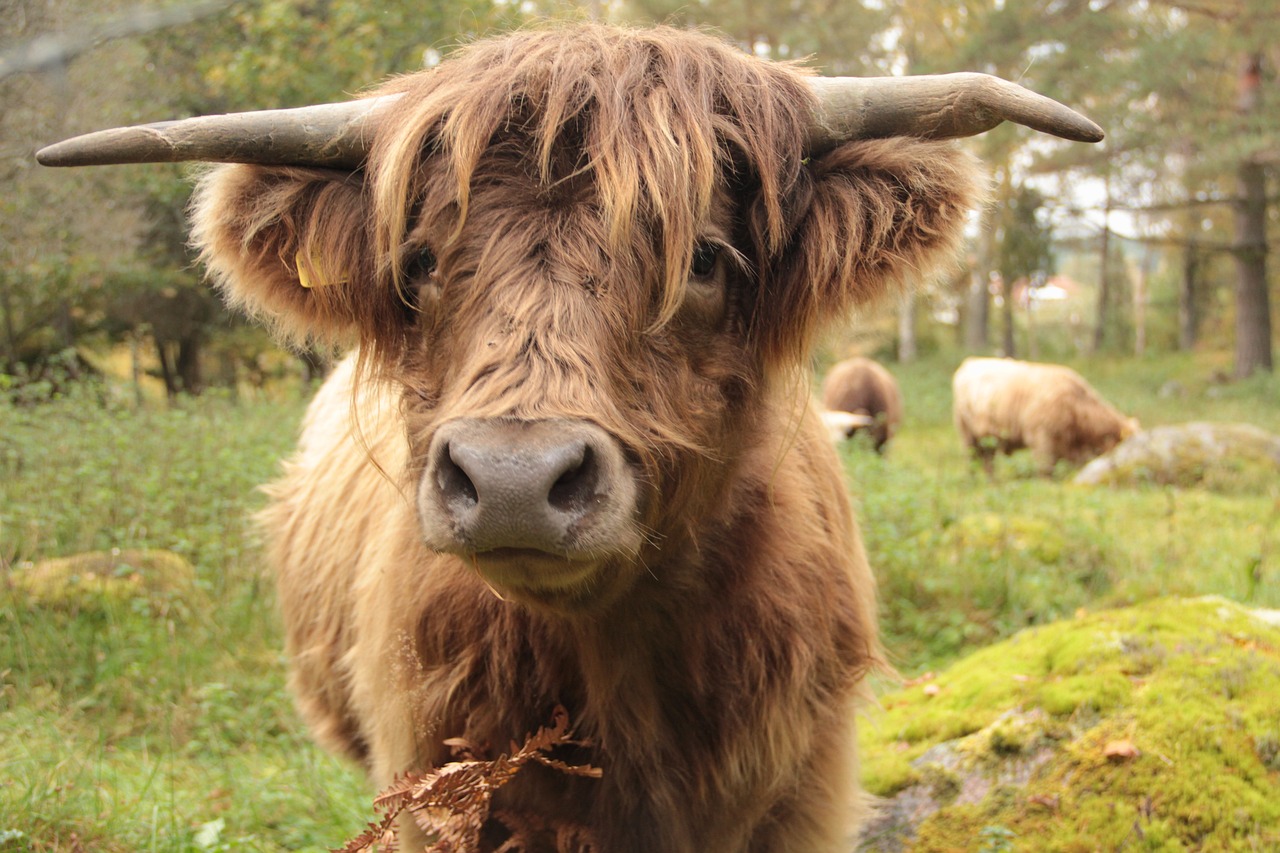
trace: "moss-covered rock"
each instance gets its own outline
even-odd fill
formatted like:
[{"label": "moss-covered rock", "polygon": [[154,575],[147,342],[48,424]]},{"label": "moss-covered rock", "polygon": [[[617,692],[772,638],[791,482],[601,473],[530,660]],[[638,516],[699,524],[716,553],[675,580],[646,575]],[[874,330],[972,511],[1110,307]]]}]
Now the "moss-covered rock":
[{"label": "moss-covered rock", "polygon": [[193,567],[179,555],[165,550],[114,550],[106,552],[92,552],[20,565],[10,573],[8,581],[13,589],[33,604],[56,608],[92,609],[113,603],[135,600],[151,601],[185,596],[194,589],[195,575]]},{"label": "moss-covered rock", "polygon": [[[1054,564],[1062,558],[1066,543],[1062,534],[1045,520],[1023,515],[987,512],[967,515],[958,519],[943,531],[940,544],[945,549],[954,553],[979,551],[997,559],[1013,554],[1024,554],[1039,563]],[[922,536],[933,536],[933,531],[925,531]]]},{"label": "moss-covered rock", "polygon": [[884,799],[879,820],[868,829],[861,849],[931,851],[1002,849],[1035,851],[1280,849],[1280,627],[1273,612],[1258,612],[1217,597],[1190,600],[1166,599],[1136,607],[1092,614],[1026,631],[969,657],[945,672],[883,697],[882,710],[863,726],[861,735],[865,785]]},{"label": "moss-covered rock", "polygon": [[1256,493],[1280,488],[1280,437],[1248,424],[1193,422],[1152,428],[1127,439],[1109,453],[1090,462],[1075,477],[1075,483],[1088,485],[1136,486],[1149,484],[1204,488],[1228,494]]}]

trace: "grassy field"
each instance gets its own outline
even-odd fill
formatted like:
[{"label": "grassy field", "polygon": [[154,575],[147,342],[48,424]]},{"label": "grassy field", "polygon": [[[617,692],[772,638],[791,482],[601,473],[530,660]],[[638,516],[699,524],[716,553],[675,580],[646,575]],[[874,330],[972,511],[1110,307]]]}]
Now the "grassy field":
[{"label": "grassy field", "polygon": [[241,404],[206,398],[183,408],[144,412],[106,411],[67,401],[31,409],[0,409],[0,559],[9,564],[90,550],[156,548],[171,550],[195,566],[195,587],[147,596],[77,596],[36,606],[19,591],[0,585],[0,851],[115,851],[326,850],[362,828],[369,795],[360,776],[310,745],[287,697],[271,584],[261,574],[247,516],[260,501],[254,487],[273,476],[279,458],[290,448],[302,409],[301,403]]},{"label": "grassy field", "polygon": [[[1077,609],[1118,606],[1164,595],[1221,594],[1247,604],[1280,607],[1280,478],[1245,494],[1225,495],[1194,489],[1097,489],[1070,485],[1068,470],[1051,481],[1037,476],[1027,453],[998,459],[994,483],[968,462],[950,422],[950,376],[960,357],[893,368],[905,394],[905,424],[883,459],[860,448],[846,448],[845,457],[869,554],[881,583],[882,623],[897,664],[908,674],[945,664],[956,656],[1026,626],[1073,614]],[[1196,420],[1247,422],[1280,434],[1280,380],[1268,375],[1229,385],[1215,384],[1210,377],[1228,364],[1223,357],[1174,356],[1144,361],[1088,361],[1072,363],[1106,398],[1147,427]],[[1181,385],[1182,395],[1167,394],[1171,381]]]},{"label": "grassy field", "polygon": [[[309,745],[285,691],[271,583],[262,575],[247,517],[260,501],[255,486],[269,479],[293,440],[301,402],[233,402],[209,397],[176,409],[130,412],[70,400],[23,410],[0,405],[0,569],[91,550],[154,548],[170,550],[194,567],[195,584],[137,594],[80,594],[36,600],[10,583],[0,584],[0,851],[323,850],[337,845],[363,827],[370,793],[357,773]],[[950,427],[949,378],[957,359],[940,356],[900,370],[908,421],[884,459],[854,446],[844,452],[869,551],[880,579],[883,626],[894,661],[908,674],[938,667],[1027,625],[1162,595],[1216,593],[1246,603],[1280,608],[1280,483],[1240,496],[1171,489],[1092,490],[1035,477],[1027,459],[1002,460],[994,483],[970,468]],[[1116,404],[1151,425],[1197,419],[1247,421],[1280,433],[1280,381],[1269,376],[1227,386],[1210,381],[1225,356],[1075,363]]]}]

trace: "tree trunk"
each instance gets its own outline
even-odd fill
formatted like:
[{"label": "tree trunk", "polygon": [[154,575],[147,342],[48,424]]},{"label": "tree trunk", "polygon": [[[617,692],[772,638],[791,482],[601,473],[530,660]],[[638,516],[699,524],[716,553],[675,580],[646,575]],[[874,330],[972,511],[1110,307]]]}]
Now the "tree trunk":
[{"label": "tree trunk", "polygon": [[1095,353],[1102,350],[1106,342],[1108,325],[1110,320],[1111,286],[1109,271],[1110,216],[1111,204],[1112,204],[1109,179],[1105,187],[1105,197],[1104,220],[1099,247],[1101,260],[1100,264],[1094,334],[1092,348]]},{"label": "tree trunk", "polygon": [[916,322],[918,299],[915,291],[909,291],[904,297],[899,306],[899,317],[898,362],[904,364],[915,362],[917,355]]},{"label": "tree trunk", "polygon": [[1148,290],[1149,278],[1154,261],[1154,252],[1148,247],[1144,253],[1138,269],[1132,297],[1133,301],[1134,331],[1134,356],[1141,358],[1145,353],[1147,338],[1146,311],[1148,300]]},{"label": "tree trunk", "polygon": [[965,331],[965,349],[974,352],[983,352],[987,349],[989,337],[989,327],[990,303],[988,270],[982,269],[981,263],[974,266],[966,296]]},{"label": "tree trunk", "polygon": [[[1272,371],[1271,327],[1266,268],[1266,231],[1267,205],[1264,167],[1248,156],[1237,168],[1239,194],[1235,206],[1235,257],[1237,269],[1235,293],[1235,376],[1243,379],[1258,370]],[[1261,110],[1262,55],[1254,54],[1244,58],[1237,110],[1246,117]]]},{"label": "tree trunk", "polygon": [[1008,276],[1002,276],[1001,284],[1002,300],[1002,316],[1003,320],[1002,329],[1002,355],[1008,358],[1016,357],[1015,348],[1014,329],[1013,292],[1013,283]]},{"label": "tree trunk", "polygon": [[994,250],[996,206],[992,204],[983,209],[979,240],[979,249],[971,272],[966,315],[965,340],[966,349],[972,352],[984,353],[988,348],[990,319],[990,298],[989,287]]},{"label": "tree trunk", "polygon": [[143,406],[144,400],[142,386],[142,379],[143,371],[141,363],[139,332],[135,329],[130,332],[128,337],[130,353],[131,379],[135,404],[139,409]]},{"label": "tree trunk", "polygon": [[192,395],[199,395],[203,389],[203,383],[201,359],[200,355],[201,343],[198,335],[193,335],[179,340],[176,368],[182,390],[186,393]]},{"label": "tree trunk", "polygon": [[1240,197],[1236,204],[1236,246],[1234,252],[1237,270],[1235,293],[1235,376],[1243,379],[1258,370],[1272,371],[1273,367],[1272,357],[1270,311],[1266,269],[1266,221],[1267,209],[1264,167],[1256,163],[1244,162],[1238,169]]},{"label": "tree trunk", "polygon": [[1029,281],[1027,292],[1026,317],[1026,325],[1027,359],[1034,361],[1038,359],[1038,347],[1036,337],[1035,319],[1036,301],[1033,297],[1033,292]]},{"label": "tree trunk", "polygon": [[72,316],[71,305],[68,300],[64,299],[59,301],[57,308],[50,324],[55,333],[59,348],[63,350],[73,348],[75,343],[74,321]]},{"label": "tree trunk", "polygon": [[1199,321],[1197,298],[1200,258],[1197,246],[1189,242],[1185,249],[1182,280],[1179,292],[1179,349],[1185,352],[1193,350],[1197,341]]},{"label": "tree trunk", "polygon": [[163,340],[155,338],[155,346],[167,398],[171,400],[176,399],[178,392],[177,381],[168,348]]},{"label": "tree trunk", "polygon": [[17,359],[17,335],[14,321],[10,280],[6,275],[0,274],[0,310],[3,314],[3,324],[5,336],[5,348],[3,368],[6,372],[12,372],[16,369]]}]

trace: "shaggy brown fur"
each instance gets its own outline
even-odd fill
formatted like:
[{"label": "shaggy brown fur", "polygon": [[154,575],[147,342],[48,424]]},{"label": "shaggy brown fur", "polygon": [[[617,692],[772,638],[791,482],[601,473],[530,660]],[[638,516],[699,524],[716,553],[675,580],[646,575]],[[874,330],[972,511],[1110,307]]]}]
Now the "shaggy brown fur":
[{"label": "shaggy brown fur", "polygon": [[1106,403],[1080,375],[1065,366],[992,358],[967,358],[953,375],[953,417],[963,443],[979,458],[988,474],[993,473],[993,458],[997,451],[1008,454],[1022,448],[1030,448],[1042,473],[1050,474],[1060,459],[1077,465],[1102,454],[1139,429],[1137,421],[1123,415]]},{"label": "shaggy brown fur", "polygon": [[883,452],[884,446],[893,435],[902,419],[902,399],[898,385],[892,374],[880,364],[868,358],[856,357],[841,361],[832,366],[824,378],[822,389],[822,404],[826,409],[867,415],[875,419],[875,423],[866,430],[871,437],[877,452]]},{"label": "shaggy brown fur", "polygon": [[[225,166],[204,179],[195,204],[195,239],[227,297],[292,340],[316,339],[359,346],[315,398],[296,454],[264,515],[286,620],[294,692],[318,739],[364,763],[377,783],[445,761],[449,736],[500,749],[541,725],[555,705],[565,705],[580,734],[595,743],[602,781],[528,773],[500,792],[494,805],[590,826],[607,852],[843,851],[859,814],[852,716],[864,674],[880,664],[873,585],[836,461],[797,374],[815,334],[846,311],[951,254],[980,188],[973,164],[949,145],[903,139],[855,143],[803,160],[810,96],[799,69],[759,61],[705,35],[667,29],[633,31],[590,25],[528,32],[472,45],[436,69],[393,81],[382,90],[403,93],[363,172]],[[422,544],[420,488],[433,435],[457,418],[586,421],[621,446],[640,498],[615,547],[592,552],[590,574],[568,588],[496,582],[486,554],[435,553]],[[696,246],[719,251],[711,272],[690,273]],[[300,287],[297,263],[329,285]]]}]

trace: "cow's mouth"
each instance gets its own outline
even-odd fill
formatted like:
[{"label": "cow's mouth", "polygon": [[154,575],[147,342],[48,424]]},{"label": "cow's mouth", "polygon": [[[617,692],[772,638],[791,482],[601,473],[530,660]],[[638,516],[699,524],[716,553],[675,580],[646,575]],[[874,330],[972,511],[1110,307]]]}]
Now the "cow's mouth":
[{"label": "cow's mouth", "polygon": [[602,565],[598,559],[572,557],[529,548],[500,547],[471,554],[466,558],[483,580],[501,595],[519,600],[531,600],[545,604],[559,604],[591,598],[599,583]]}]

